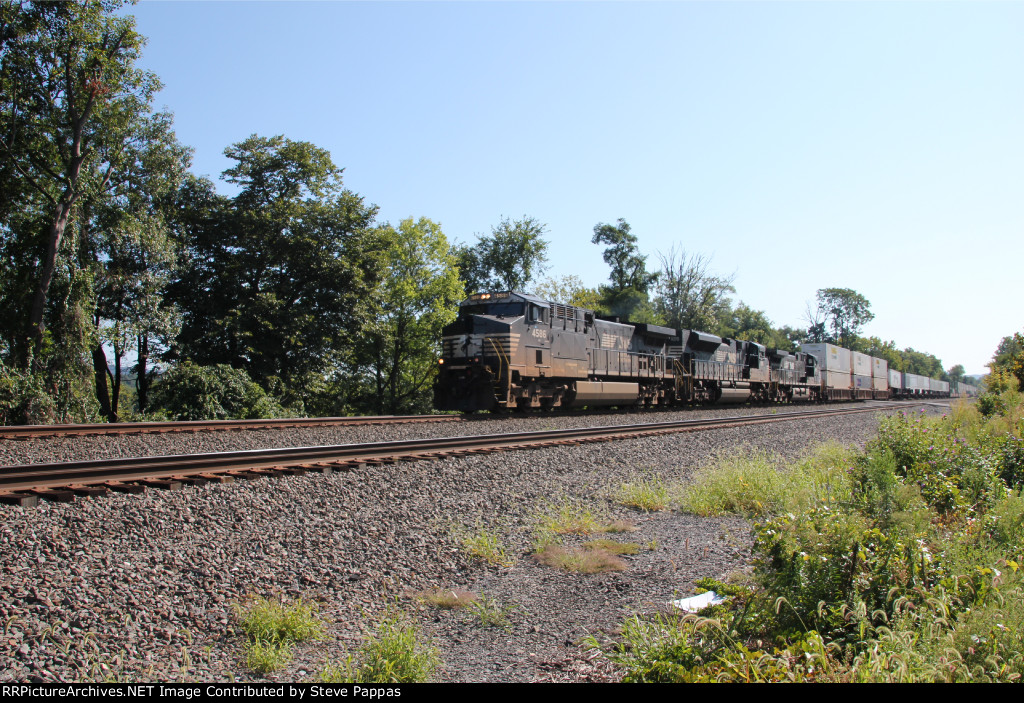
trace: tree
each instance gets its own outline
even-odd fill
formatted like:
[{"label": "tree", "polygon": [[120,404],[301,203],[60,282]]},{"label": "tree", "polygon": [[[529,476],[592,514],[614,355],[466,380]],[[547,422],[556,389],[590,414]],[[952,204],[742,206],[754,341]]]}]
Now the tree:
[{"label": "tree", "polygon": [[947,371],[951,383],[958,384],[965,381],[965,369],[963,365],[957,364]]},{"label": "tree", "polygon": [[817,314],[811,324],[811,334],[821,337],[824,331],[824,339],[815,340],[836,344],[842,347],[849,348],[863,326],[874,318],[874,314],[870,312],[870,303],[864,296],[851,289],[827,288],[817,290]]},{"label": "tree", "polygon": [[123,3],[117,0],[65,2],[5,2],[0,8],[0,30],[4,34],[0,54],[0,156],[8,176],[14,172],[33,192],[47,212],[45,227],[27,247],[39,251],[38,262],[31,272],[31,294],[24,334],[14,341],[14,351],[22,368],[28,368],[43,345],[47,304],[57,267],[63,238],[76,205],[87,194],[102,191],[124,165],[126,147],[140,119],[147,115],[159,82],[153,74],[134,67],[145,39],[135,31],[134,18],[114,14]]},{"label": "tree", "polygon": [[640,255],[636,236],[632,234],[628,223],[620,218],[615,225],[600,223],[594,227],[592,243],[607,245],[603,254],[604,261],[611,267],[610,285],[601,287],[602,305],[611,314],[641,322],[657,316],[649,304],[649,289],[658,279],[658,273],[648,273],[646,269],[646,256]]},{"label": "tree", "polygon": [[478,241],[473,247],[462,245],[454,250],[461,277],[469,293],[487,290],[527,291],[527,286],[544,270],[547,259],[548,242],[542,236],[547,230],[546,225],[533,218],[524,215],[521,219],[511,220],[505,216],[497,226],[493,227],[490,235],[477,235]]},{"label": "tree", "polygon": [[[165,303],[164,295],[177,262],[177,252],[167,221],[169,203],[185,178],[190,162],[190,150],[179,144],[173,134],[170,114],[157,114],[146,121],[137,144],[131,144],[123,172],[110,181],[107,191],[94,198],[85,198],[80,208],[83,238],[80,266],[92,269],[96,286],[95,324],[100,336],[92,351],[97,398],[102,412],[112,423],[118,421],[123,361],[129,351],[136,350],[138,359],[136,366],[139,410],[145,412],[148,399],[148,359],[151,340],[154,345],[176,334],[178,318],[176,306]],[[113,352],[113,373],[109,369],[106,348]]]},{"label": "tree", "polygon": [[709,330],[714,327],[716,312],[735,290],[732,284],[734,276],[722,277],[711,275],[708,271],[710,260],[700,254],[688,254],[683,250],[677,251],[673,246],[668,255],[658,253],[662,265],[657,284],[657,295],[654,302],[655,308],[664,319],[667,325],[674,328]]},{"label": "tree", "polygon": [[186,192],[197,197],[194,213],[180,213],[174,226],[185,238],[188,265],[172,288],[173,299],[182,309],[182,327],[173,355],[204,365],[224,364],[245,369],[255,381],[269,387],[279,377],[304,400],[305,388],[348,360],[368,314],[369,300],[382,275],[387,244],[381,230],[373,225],[377,208],[365,204],[360,196],[342,188],[341,173],[326,151],[306,142],[254,135],[224,151],[236,164],[225,171],[225,178],[242,189],[232,200],[224,199],[211,192],[210,184],[194,180],[186,184]]},{"label": "tree", "polygon": [[902,371],[906,370],[906,364],[900,351],[896,346],[894,341],[883,342],[880,338],[874,336],[867,338],[864,353],[876,358],[885,359],[888,364],[888,368],[893,370]]},{"label": "tree", "polygon": [[423,411],[429,408],[430,393],[440,351],[441,328],[455,319],[459,302],[465,294],[450,246],[439,225],[426,218],[402,220],[397,229],[384,226],[387,247],[385,252],[386,274],[372,298],[374,302],[372,322],[363,330],[360,361],[372,379],[372,404],[378,413],[397,413]]},{"label": "tree", "polygon": [[1009,374],[1016,378],[1020,387],[1024,389],[1024,334],[1016,333],[1011,336],[1002,339],[989,366],[993,374],[1000,373]]},{"label": "tree", "polygon": [[534,286],[534,294],[549,301],[570,305],[599,312],[603,312],[600,306],[600,294],[597,289],[584,286],[581,277],[572,274],[568,274],[555,278],[547,277]]}]

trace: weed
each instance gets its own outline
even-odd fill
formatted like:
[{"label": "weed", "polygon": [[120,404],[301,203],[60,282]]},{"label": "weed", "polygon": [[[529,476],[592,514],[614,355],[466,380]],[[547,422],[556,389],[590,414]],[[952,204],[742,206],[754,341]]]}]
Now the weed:
[{"label": "weed", "polygon": [[291,648],[294,643],[321,638],[324,632],[323,624],[318,617],[316,604],[299,599],[291,603],[258,597],[251,599],[246,605],[236,604],[234,609],[240,624],[248,639],[245,648],[247,667],[258,673],[267,673],[284,667],[292,658]]},{"label": "weed", "polygon": [[454,609],[466,607],[477,600],[476,594],[465,590],[443,589],[436,589],[432,591],[415,594],[421,601],[431,606],[443,609]]},{"label": "weed", "polygon": [[[608,533],[627,532],[636,528],[633,524],[625,520],[613,519],[609,516],[588,506],[566,500],[558,504],[549,504],[535,515],[535,536],[572,534],[577,535],[588,535],[596,533]],[[553,540],[548,538],[549,543]]]},{"label": "weed", "polygon": [[587,542],[583,545],[584,549],[591,550],[602,549],[612,554],[635,554],[639,552],[641,548],[640,544],[632,543],[625,543],[605,538],[593,540]]},{"label": "weed", "polygon": [[641,478],[634,481],[622,484],[612,494],[612,498],[615,502],[647,512],[652,511],[662,511],[668,509],[677,499],[678,488],[670,486],[659,478]]},{"label": "weed", "polygon": [[318,677],[322,683],[413,683],[426,682],[441,662],[433,646],[420,644],[415,626],[397,615],[387,618],[378,624],[374,633],[361,646],[355,657],[349,656],[340,664],[328,664]]},{"label": "weed", "polygon": [[786,478],[777,470],[777,458],[765,452],[740,450],[718,455],[709,466],[698,472],[693,483],[684,495],[683,509],[702,516],[736,513],[752,516],[766,515],[777,511],[783,505],[787,484]]},{"label": "weed", "polygon": [[255,640],[249,642],[245,645],[246,663],[247,667],[256,673],[265,674],[284,668],[292,659],[291,643],[280,641],[275,642],[269,641]]},{"label": "weed", "polygon": [[324,628],[317,615],[318,609],[315,603],[305,602],[301,598],[291,603],[264,598],[254,598],[246,606],[236,605],[235,611],[243,630],[251,640],[269,642],[300,642],[319,638],[323,634]]},{"label": "weed", "polygon": [[469,555],[494,566],[509,567],[515,565],[515,559],[508,554],[500,536],[496,531],[486,528],[478,523],[474,531],[462,534],[460,540],[463,550]]},{"label": "weed", "polygon": [[513,609],[511,606],[503,606],[497,601],[483,594],[481,598],[473,602],[470,606],[470,611],[478,617],[482,625],[486,627],[496,627],[505,630],[511,630],[512,626],[508,616]]},{"label": "weed", "polygon": [[626,563],[606,550],[600,549],[567,548],[559,545],[549,545],[535,554],[536,558],[543,564],[571,572],[592,574],[613,571],[621,571],[626,569]]}]

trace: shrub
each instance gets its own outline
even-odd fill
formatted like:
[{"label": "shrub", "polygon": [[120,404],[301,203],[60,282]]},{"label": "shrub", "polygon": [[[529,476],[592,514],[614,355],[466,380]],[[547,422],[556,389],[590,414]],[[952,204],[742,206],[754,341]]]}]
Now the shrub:
[{"label": "shrub", "polygon": [[199,366],[187,362],[165,373],[152,389],[152,403],[154,408],[161,409],[177,420],[247,419],[285,417],[287,413],[274,398],[270,396],[241,369],[234,369],[227,365]]},{"label": "shrub", "polygon": [[46,391],[41,375],[24,372],[4,365],[0,361],[0,425],[45,424],[55,422],[57,417],[57,409],[53,399]]}]

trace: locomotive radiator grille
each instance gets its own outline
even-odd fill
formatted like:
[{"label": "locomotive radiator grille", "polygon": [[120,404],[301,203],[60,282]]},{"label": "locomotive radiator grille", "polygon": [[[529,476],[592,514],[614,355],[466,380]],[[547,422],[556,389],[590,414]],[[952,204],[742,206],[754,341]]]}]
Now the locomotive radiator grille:
[{"label": "locomotive radiator grille", "polygon": [[511,356],[513,351],[518,346],[520,334],[474,334],[445,336],[442,340],[442,355],[446,358],[452,359],[476,356],[493,356],[497,347],[507,357]]}]

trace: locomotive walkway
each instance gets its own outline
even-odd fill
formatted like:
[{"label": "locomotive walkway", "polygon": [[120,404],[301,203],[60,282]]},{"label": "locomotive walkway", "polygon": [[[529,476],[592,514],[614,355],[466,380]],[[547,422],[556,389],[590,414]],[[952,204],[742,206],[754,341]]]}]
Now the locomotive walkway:
[{"label": "locomotive walkway", "polygon": [[733,427],[871,412],[899,406],[891,402],[850,408],[785,412],[769,415],[741,416],[541,431],[326,446],[110,459],[8,466],[0,467],[0,503],[26,506],[37,505],[39,498],[67,503],[77,496],[95,496],[111,492],[139,493],[148,488],[175,490],[185,485],[202,485],[207,483],[355,469],[404,461],[434,461],[453,456],[617,440],[725,427]]}]

